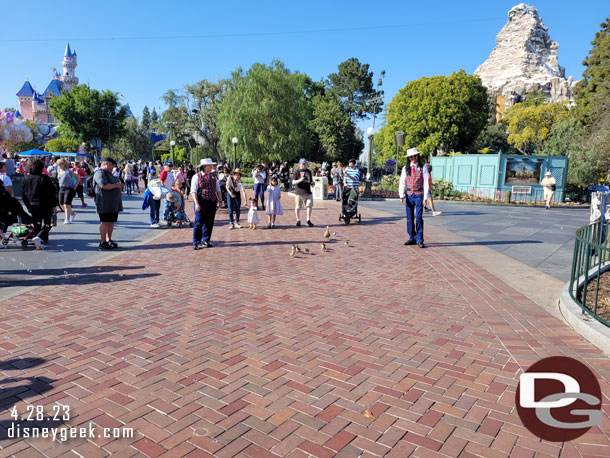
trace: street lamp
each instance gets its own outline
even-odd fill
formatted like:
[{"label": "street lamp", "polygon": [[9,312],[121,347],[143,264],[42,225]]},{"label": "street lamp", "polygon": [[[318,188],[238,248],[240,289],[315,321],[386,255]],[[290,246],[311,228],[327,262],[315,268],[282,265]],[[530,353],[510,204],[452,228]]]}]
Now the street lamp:
[{"label": "street lamp", "polygon": [[373,127],[369,127],[367,130],[367,135],[369,140],[369,144],[368,159],[367,164],[368,168],[367,173],[367,180],[370,181],[372,174],[372,155],[374,140],[374,135],[375,131]]},{"label": "street lamp", "polygon": [[176,143],[174,140],[171,140],[170,142],[170,146],[172,161],[172,166],[175,166],[174,155],[174,147]]},{"label": "street lamp", "polygon": [[233,170],[235,170],[236,166],[236,153],[237,149],[238,139],[237,137],[233,137],[232,140],[232,142],[234,146],[234,157],[233,166]]}]

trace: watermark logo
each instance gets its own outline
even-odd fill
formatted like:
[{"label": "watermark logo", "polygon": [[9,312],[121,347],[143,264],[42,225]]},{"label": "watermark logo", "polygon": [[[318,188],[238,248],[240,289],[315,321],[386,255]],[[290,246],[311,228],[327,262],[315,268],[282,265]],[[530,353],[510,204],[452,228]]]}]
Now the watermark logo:
[{"label": "watermark logo", "polygon": [[584,364],[572,358],[559,356],[542,359],[534,364],[521,375],[516,394],[516,404],[519,417],[528,430],[543,440],[558,442],[573,440],[583,435],[592,427],[598,425],[602,422],[601,402],[602,398],[600,386],[594,373]]}]

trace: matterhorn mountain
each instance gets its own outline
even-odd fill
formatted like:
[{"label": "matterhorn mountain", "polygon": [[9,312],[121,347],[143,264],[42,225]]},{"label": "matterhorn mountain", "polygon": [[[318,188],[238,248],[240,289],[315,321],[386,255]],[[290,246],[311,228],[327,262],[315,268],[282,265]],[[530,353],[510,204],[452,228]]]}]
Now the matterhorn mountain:
[{"label": "matterhorn mountain", "polygon": [[523,100],[525,94],[537,91],[545,93],[554,102],[570,100],[575,83],[571,78],[565,79],[565,69],[558,64],[558,44],[550,39],[548,29],[543,23],[535,7],[520,3],[511,9],[508,14],[508,21],[496,37],[496,45],[488,59],[475,70],[474,74],[479,76],[491,94],[496,97],[498,118],[501,118],[504,111],[510,106]]}]

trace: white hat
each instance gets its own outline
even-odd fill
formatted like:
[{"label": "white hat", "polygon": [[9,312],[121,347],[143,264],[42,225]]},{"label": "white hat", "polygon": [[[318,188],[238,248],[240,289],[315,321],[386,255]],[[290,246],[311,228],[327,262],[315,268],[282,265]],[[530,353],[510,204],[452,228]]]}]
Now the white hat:
[{"label": "white hat", "polygon": [[201,166],[208,165],[216,165],[216,162],[213,162],[211,158],[204,158],[206,159],[201,159],[200,164]]},{"label": "white hat", "polygon": [[547,175],[551,175],[553,174],[549,171],[548,171],[544,174]]},{"label": "white hat", "polygon": [[405,157],[408,157],[420,154],[418,150],[414,147],[407,150],[407,153]]}]

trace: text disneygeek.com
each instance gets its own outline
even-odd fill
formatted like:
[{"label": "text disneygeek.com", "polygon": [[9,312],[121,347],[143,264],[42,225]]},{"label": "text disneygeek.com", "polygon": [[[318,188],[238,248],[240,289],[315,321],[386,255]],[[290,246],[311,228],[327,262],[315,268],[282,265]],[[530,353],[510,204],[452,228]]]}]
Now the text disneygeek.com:
[{"label": "text disneygeek.com", "polygon": [[59,427],[43,427],[32,424],[24,423],[13,423],[8,429],[7,434],[8,438],[50,438],[54,441],[65,442],[70,439],[81,438],[110,438],[114,439],[125,438],[133,438],[134,433],[133,428],[101,428],[97,427],[90,421],[87,427],[67,427],[63,426]]}]

